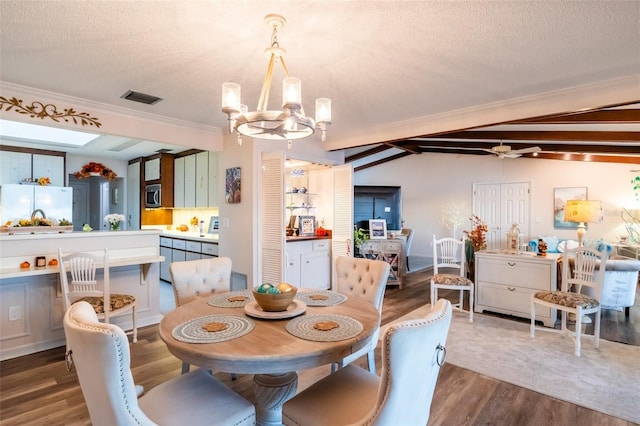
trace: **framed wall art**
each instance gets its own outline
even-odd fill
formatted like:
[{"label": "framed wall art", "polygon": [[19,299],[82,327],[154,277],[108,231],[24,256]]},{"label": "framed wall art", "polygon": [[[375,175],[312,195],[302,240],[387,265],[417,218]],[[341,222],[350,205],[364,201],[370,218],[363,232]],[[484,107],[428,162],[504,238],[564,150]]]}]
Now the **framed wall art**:
[{"label": "framed wall art", "polygon": [[315,216],[298,216],[299,230],[299,235],[304,236],[311,236],[315,235]]},{"label": "framed wall art", "polygon": [[564,220],[565,216],[565,207],[567,200],[587,200],[587,187],[566,187],[564,188],[554,188],[554,228],[559,229],[577,229],[579,224],[576,222],[567,222]]},{"label": "framed wall art", "polygon": [[226,202],[230,204],[237,203],[241,203],[241,168],[239,167],[232,168],[226,169],[225,192],[225,196]]},{"label": "framed wall art", "polygon": [[387,225],[385,219],[370,219],[369,223],[370,239],[387,239]]}]

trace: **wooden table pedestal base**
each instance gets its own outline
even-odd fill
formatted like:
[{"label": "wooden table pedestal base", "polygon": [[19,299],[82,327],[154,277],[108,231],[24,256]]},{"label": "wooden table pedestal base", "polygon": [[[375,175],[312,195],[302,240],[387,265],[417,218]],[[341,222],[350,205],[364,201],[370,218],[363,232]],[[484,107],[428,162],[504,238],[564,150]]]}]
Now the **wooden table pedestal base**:
[{"label": "wooden table pedestal base", "polygon": [[273,374],[255,374],[254,381],[256,385],[255,393],[256,401],[256,407],[257,425],[264,426],[278,426],[282,425],[282,407],[286,401],[293,397],[297,391],[298,377],[297,372],[292,372],[279,375]]}]

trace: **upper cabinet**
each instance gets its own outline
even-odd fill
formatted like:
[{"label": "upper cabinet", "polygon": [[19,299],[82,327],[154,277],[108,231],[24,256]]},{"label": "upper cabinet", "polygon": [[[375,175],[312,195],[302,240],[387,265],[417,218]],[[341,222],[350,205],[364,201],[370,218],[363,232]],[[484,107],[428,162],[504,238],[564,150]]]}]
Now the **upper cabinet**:
[{"label": "upper cabinet", "polygon": [[146,185],[157,184],[161,184],[161,207],[174,207],[174,155],[163,153],[148,157],[144,159],[144,181]]},{"label": "upper cabinet", "polygon": [[0,150],[0,184],[11,183],[17,184],[26,179],[37,179],[43,177],[48,177],[52,186],[65,186],[65,178],[64,174],[65,166],[65,154],[51,151],[29,150],[35,152]]},{"label": "upper cabinet", "polygon": [[218,207],[218,201],[217,191],[218,181],[217,153],[206,151],[175,158],[175,166],[174,184],[175,200],[174,207],[178,208],[211,207]]},{"label": "upper cabinet", "polygon": [[145,181],[149,181],[156,180],[160,179],[161,160],[158,156],[158,158],[153,158],[149,160],[145,161]]}]

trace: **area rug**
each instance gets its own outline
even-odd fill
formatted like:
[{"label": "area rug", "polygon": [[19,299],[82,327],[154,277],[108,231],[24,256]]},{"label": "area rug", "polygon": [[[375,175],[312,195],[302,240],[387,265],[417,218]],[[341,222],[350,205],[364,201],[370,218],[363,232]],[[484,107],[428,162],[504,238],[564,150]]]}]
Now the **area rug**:
[{"label": "area rug", "polygon": [[[600,348],[595,350],[592,338],[582,338],[581,358],[574,355],[574,343],[571,338],[556,332],[536,330],[535,339],[529,338],[529,324],[482,314],[474,314],[474,323],[469,323],[467,314],[454,311],[453,318],[446,345],[447,353],[446,361],[454,365],[562,400],[626,420],[640,424],[640,347],[611,342],[600,339]],[[430,311],[430,305],[426,305],[381,328],[381,338],[389,326],[402,320],[422,318]]]}]

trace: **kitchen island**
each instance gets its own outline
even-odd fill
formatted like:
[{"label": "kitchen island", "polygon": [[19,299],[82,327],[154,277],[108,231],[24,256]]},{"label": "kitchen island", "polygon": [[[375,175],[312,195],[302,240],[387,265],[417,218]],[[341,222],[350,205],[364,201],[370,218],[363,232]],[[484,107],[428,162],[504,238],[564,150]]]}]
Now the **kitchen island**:
[{"label": "kitchen island", "polygon": [[[159,254],[159,230],[143,230],[139,231],[104,231],[39,234],[0,235],[0,312],[1,316],[0,339],[0,361],[64,345],[65,341],[62,321],[64,312],[58,266],[48,266],[49,260],[56,258],[59,247],[64,252],[89,252],[99,255],[104,248],[109,249],[111,292],[133,294],[137,300],[137,326],[141,327],[158,323],[161,318],[159,307],[159,264],[164,259]],[[128,331],[132,327],[130,314],[111,318],[113,322]],[[45,256],[47,266],[35,268],[35,257]],[[20,268],[20,264],[26,260],[32,265],[28,268]]]}]

